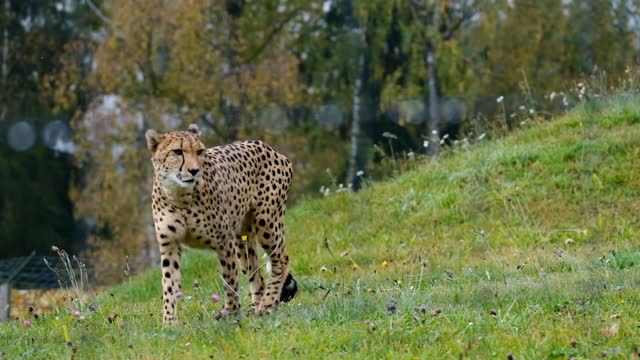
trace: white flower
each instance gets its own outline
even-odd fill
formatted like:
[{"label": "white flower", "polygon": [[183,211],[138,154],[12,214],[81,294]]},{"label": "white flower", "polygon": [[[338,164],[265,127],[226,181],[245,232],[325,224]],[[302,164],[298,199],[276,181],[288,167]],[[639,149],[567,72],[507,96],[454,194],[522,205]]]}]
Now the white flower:
[{"label": "white flower", "polygon": [[483,133],[479,135],[478,138],[480,140],[484,139],[486,137],[486,133]]},{"label": "white flower", "polygon": [[361,177],[364,175],[364,171],[360,170],[356,172],[356,176]]},{"label": "white flower", "polygon": [[535,112],[535,111],[532,107],[530,110],[529,108],[529,113],[532,114],[536,113]]},{"label": "white flower", "polygon": [[526,110],[526,107],[524,105],[520,105],[519,108],[521,110]]},{"label": "white flower", "polygon": [[428,146],[429,148],[429,142],[428,140],[424,140],[423,145],[423,147],[427,148]]},{"label": "white flower", "polygon": [[499,104],[503,102],[504,98],[504,96],[499,96],[496,100],[497,104],[498,102]]}]

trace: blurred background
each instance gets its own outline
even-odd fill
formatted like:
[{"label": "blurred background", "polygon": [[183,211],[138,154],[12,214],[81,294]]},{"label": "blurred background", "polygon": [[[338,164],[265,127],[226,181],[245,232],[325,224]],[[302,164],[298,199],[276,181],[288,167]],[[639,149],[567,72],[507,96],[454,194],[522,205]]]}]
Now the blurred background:
[{"label": "blurred background", "polygon": [[52,244],[85,257],[105,283],[117,281],[129,272],[157,264],[149,201],[152,173],[143,133],[150,127],[163,132],[196,123],[201,127],[207,147],[242,139],[262,139],[287,155],[295,165],[291,204],[338,191],[357,190],[368,183],[389,178],[415,159],[429,159],[456,146],[501,135],[536,119],[545,119],[567,110],[589,96],[602,96],[612,89],[635,90],[640,53],[640,5],[634,0],[203,0],[0,0],[0,240],[3,246],[0,258],[50,254]]}]

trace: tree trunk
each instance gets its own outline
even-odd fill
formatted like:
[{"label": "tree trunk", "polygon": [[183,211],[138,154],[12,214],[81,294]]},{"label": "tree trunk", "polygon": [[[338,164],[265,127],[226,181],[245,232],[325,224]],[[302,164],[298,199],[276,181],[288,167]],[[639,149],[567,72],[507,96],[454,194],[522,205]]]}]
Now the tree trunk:
[{"label": "tree trunk", "polygon": [[[6,85],[8,74],[8,39],[9,17],[10,5],[9,0],[4,0],[3,23],[4,27],[3,31],[2,54],[1,77],[1,87],[6,90]],[[7,109],[7,105],[5,102],[7,99],[0,98],[1,103],[0,114],[0,121],[4,120],[6,113]]]},{"label": "tree trunk", "polygon": [[[429,105],[429,121],[428,130],[429,146],[427,149],[427,154],[434,156],[439,154],[440,148],[439,126],[440,122],[440,111],[439,107],[440,103],[439,98],[437,82],[437,73],[436,50],[438,44],[436,38],[427,45],[426,63],[428,71]],[[440,0],[434,0],[433,26],[436,34],[439,34],[440,14]]]},{"label": "tree trunk", "polygon": [[5,0],[4,5],[4,9],[3,16],[4,20],[3,23],[4,27],[3,32],[2,57],[2,67],[1,71],[2,75],[2,86],[4,87],[6,86],[6,82],[8,75],[8,39],[9,17],[9,13],[10,9],[9,5],[9,0]]},{"label": "tree trunk", "polygon": [[352,118],[351,141],[351,146],[349,162],[349,166],[347,174],[347,183],[350,184],[353,190],[358,190],[360,186],[360,182],[357,176],[358,156],[359,151],[361,112],[360,114],[361,97],[362,79],[364,71],[364,54],[360,54],[357,65],[356,78],[354,86],[353,99]]},{"label": "tree trunk", "polygon": [[428,83],[429,91],[429,123],[428,127],[429,135],[429,145],[427,149],[428,154],[434,156],[439,154],[440,142],[439,134],[440,112],[439,106],[440,102],[439,96],[437,90],[437,70],[434,51],[430,50],[427,54],[428,77],[429,77]]}]

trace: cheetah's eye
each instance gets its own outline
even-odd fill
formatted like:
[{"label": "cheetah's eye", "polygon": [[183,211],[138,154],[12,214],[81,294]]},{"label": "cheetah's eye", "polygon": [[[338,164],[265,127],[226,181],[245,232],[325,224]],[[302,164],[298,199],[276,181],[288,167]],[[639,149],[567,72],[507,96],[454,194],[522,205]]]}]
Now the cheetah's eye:
[{"label": "cheetah's eye", "polygon": [[197,149],[197,154],[198,156],[202,155],[202,154],[204,151],[204,149],[199,149],[198,151]]},{"label": "cheetah's eye", "polygon": [[172,150],[176,155],[181,156],[183,153],[184,152],[180,149],[175,149],[173,150]]}]

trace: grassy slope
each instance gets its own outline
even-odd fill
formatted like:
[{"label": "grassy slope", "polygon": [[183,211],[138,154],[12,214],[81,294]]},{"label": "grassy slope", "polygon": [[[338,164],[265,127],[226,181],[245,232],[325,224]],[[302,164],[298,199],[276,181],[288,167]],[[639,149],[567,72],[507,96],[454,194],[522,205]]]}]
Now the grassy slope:
[{"label": "grassy slope", "polygon": [[[427,164],[416,163],[415,170],[356,194],[341,193],[305,203],[289,211],[287,235],[294,273],[302,288],[298,297],[271,316],[257,319],[249,317],[214,321],[221,304],[210,301],[211,293],[222,293],[211,254],[196,252],[188,253],[185,260],[185,294],[180,303],[182,325],[167,329],[160,325],[160,275],[153,272],[141,275],[93,300],[96,312],[81,309],[82,320],[70,316],[68,308],[31,320],[34,325],[26,329],[20,320],[0,325],[0,358],[30,357],[131,358],[241,358],[327,358],[349,354],[349,358],[411,358],[488,357],[552,358],[613,356],[631,358],[634,344],[640,345],[639,295],[640,275],[640,179],[640,99],[615,99],[585,106],[560,119],[519,130],[506,138],[458,149]],[[242,284],[244,302],[248,302],[246,280]],[[200,288],[190,288],[195,278],[201,283]],[[65,328],[71,343],[65,345]]]}]

